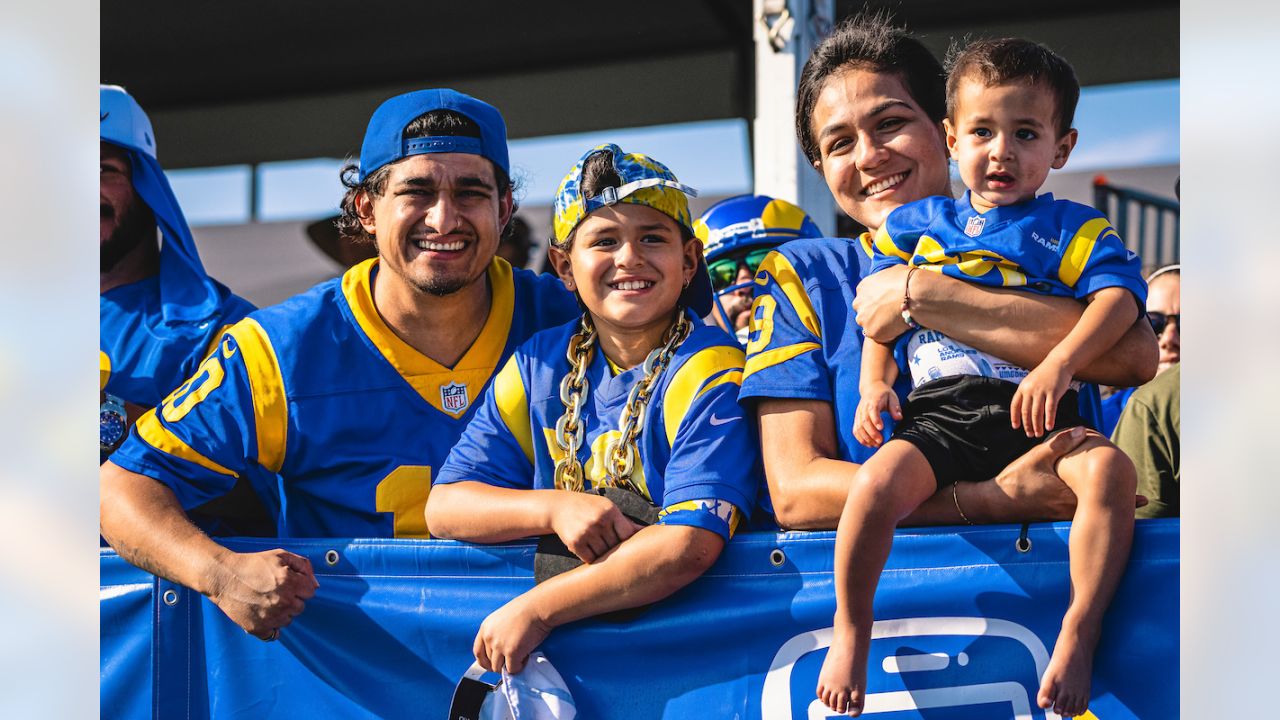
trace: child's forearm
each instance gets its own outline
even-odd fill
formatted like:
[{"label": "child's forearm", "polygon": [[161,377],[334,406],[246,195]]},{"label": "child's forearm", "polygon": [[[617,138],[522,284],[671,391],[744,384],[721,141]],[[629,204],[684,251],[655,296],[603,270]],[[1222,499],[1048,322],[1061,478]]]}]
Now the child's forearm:
[{"label": "child's forearm", "polygon": [[1069,333],[1050,353],[1044,361],[1062,363],[1074,376],[1078,370],[1088,365],[1113,348],[1131,326],[1138,314],[1137,300],[1132,293],[1120,287],[1110,287],[1098,291],[1091,295],[1080,319]]},{"label": "child's forearm", "polygon": [[864,338],[864,344],[862,353],[859,386],[861,392],[865,392],[872,383],[879,381],[892,385],[897,378],[898,369],[893,357],[893,346],[883,344],[869,338]]}]

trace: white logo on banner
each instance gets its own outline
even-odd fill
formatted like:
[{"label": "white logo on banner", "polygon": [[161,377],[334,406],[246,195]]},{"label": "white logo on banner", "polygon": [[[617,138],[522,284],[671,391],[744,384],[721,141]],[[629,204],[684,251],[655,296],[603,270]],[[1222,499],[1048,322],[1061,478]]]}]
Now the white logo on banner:
[{"label": "white logo on banner", "polygon": [[[1035,677],[1017,678],[976,684],[873,693],[866,694],[862,717],[934,708],[978,706],[997,703],[1008,704],[1015,720],[1061,720],[1055,712],[1038,708],[1028,687],[1037,688],[1047,666],[1049,654],[1040,638],[1023,625],[1005,620],[980,617],[923,617],[876,621],[873,626],[872,639],[942,636],[984,637],[1005,638],[1019,642],[1028,652],[1035,668]],[[807,654],[829,648],[833,634],[832,627],[799,634],[782,645],[776,654],[764,681],[761,700],[762,719],[767,720],[824,720],[840,716],[815,698],[808,704],[805,716],[793,716],[791,691],[793,670],[798,661]],[[968,666],[970,659],[964,651],[953,657],[946,653],[936,652],[886,656],[878,664],[887,674],[918,673],[947,669],[953,661],[960,666]],[[801,684],[810,689],[816,685],[815,676],[813,681]]]}]

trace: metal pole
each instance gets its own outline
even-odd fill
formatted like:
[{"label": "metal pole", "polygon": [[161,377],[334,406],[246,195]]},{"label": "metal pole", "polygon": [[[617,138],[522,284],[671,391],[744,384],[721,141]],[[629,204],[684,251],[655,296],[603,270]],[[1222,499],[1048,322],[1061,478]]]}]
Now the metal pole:
[{"label": "metal pole", "polygon": [[821,175],[814,170],[802,153],[795,137],[794,123],[795,97],[800,73],[812,49],[829,32],[834,16],[834,0],[753,0],[753,32],[756,56],[756,111],[753,126],[753,164],[755,192],[795,202],[809,214],[827,236],[835,236],[836,207]]}]

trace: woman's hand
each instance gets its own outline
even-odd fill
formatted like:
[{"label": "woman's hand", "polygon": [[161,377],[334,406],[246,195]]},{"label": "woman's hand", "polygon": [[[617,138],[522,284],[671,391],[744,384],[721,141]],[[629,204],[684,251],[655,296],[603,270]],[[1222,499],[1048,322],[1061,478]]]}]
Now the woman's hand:
[{"label": "woman's hand", "polygon": [[552,529],[570,551],[586,563],[597,560],[618,544],[632,536],[642,527],[624,516],[611,501],[599,495],[565,491],[556,500],[551,519]]},{"label": "woman's hand", "polygon": [[[901,316],[906,281],[905,276],[909,269],[906,265],[887,267],[867,277],[858,284],[852,306],[856,314],[855,321],[861,328],[865,336],[883,344],[890,344],[909,328]],[[913,290],[922,274],[918,273],[913,279]]]},{"label": "woman's hand", "polygon": [[515,598],[488,616],[482,623],[473,644],[473,653],[480,665],[490,671],[499,672],[504,669],[511,674],[520,672],[524,667],[530,654],[546,639],[552,628],[534,614],[525,594]]}]

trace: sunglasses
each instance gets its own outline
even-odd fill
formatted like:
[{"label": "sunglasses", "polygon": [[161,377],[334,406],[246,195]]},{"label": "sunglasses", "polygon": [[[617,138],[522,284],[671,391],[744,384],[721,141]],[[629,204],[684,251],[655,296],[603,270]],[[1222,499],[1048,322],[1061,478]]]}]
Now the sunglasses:
[{"label": "sunglasses", "polygon": [[735,284],[739,266],[745,266],[750,274],[754,275],[758,267],[764,259],[774,248],[768,247],[754,249],[742,254],[721,258],[708,264],[708,269],[711,276],[713,289],[718,291]]},{"label": "sunglasses", "polygon": [[1163,334],[1170,321],[1175,323],[1180,331],[1181,325],[1179,313],[1172,314],[1168,314],[1156,311],[1147,311],[1147,317],[1157,337]]}]

